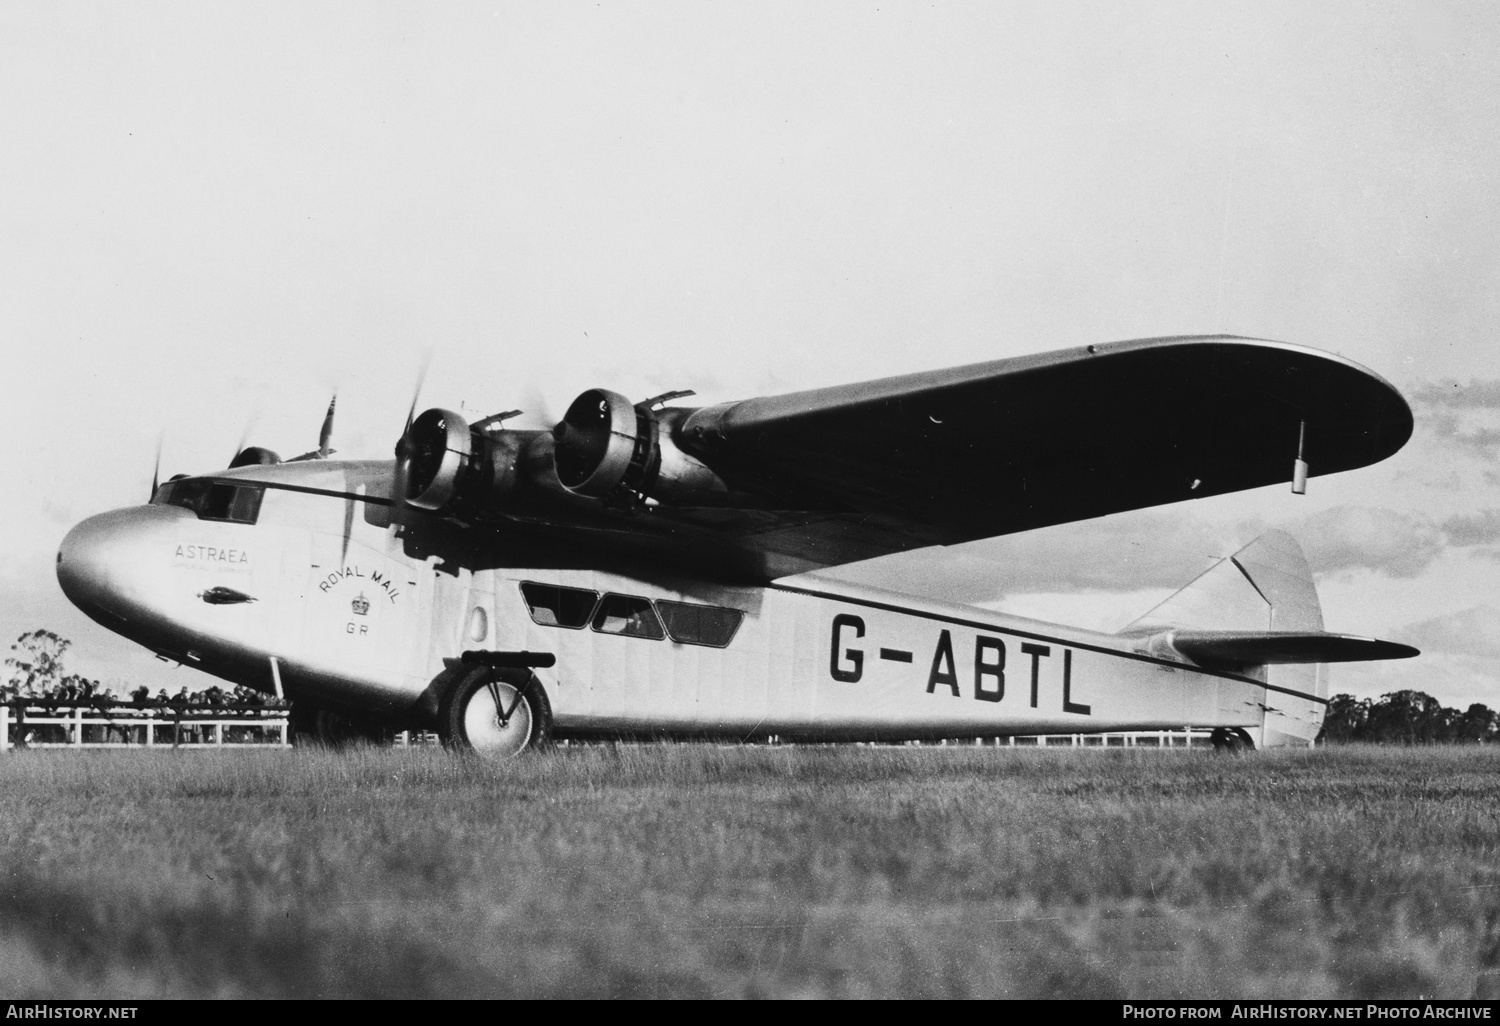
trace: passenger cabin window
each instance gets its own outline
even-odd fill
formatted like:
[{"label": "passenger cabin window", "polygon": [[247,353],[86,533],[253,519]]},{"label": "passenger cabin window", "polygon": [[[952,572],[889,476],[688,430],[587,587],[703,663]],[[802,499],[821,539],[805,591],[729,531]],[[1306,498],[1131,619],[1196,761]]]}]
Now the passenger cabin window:
[{"label": "passenger cabin window", "polygon": [[535,583],[522,583],[520,589],[534,622],[541,625],[580,629],[588,624],[598,600],[598,593],[594,591]]},{"label": "passenger cabin window", "polygon": [[660,640],[665,636],[661,623],[648,599],[632,596],[607,593],[602,600],[592,622],[592,629],[597,632],[632,637]]},{"label": "passenger cabin window", "polygon": [[715,606],[657,599],[656,606],[673,642],[719,648],[727,647],[737,632],[744,616],[741,610]]},{"label": "passenger cabin window", "polygon": [[260,486],[241,485],[197,479],[190,479],[168,484],[162,488],[153,502],[172,505],[191,510],[201,519],[251,524],[257,522],[264,489]]}]

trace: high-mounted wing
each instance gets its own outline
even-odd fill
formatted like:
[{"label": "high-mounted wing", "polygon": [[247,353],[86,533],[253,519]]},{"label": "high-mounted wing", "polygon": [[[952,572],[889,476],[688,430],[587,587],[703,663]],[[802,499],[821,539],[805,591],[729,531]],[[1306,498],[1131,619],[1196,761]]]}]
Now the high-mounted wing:
[{"label": "high-mounted wing", "polygon": [[1392,385],[1338,356],[1281,343],[1217,336],[1120,342],[695,409],[660,409],[599,388],[582,393],[552,432],[507,430],[487,420],[472,428],[459,413],[432,408],[409,422],[399,445],[395,489],[400,506],[462,523],[499,523],[567,547],[633,550],[649,563],[688,562],[698,573],[764,579],[934,544],[950,544],[1291,480],[1300,455],[1318,476],[1373,463],[1397,451],[1412,433],[1412,413]]},{"label": "high-mounted wing", "polygon": [[1162,338],[1113,343],[708,407],[690,414],[681,425],[681,443],[739,492],[759,495],[773,508],[823,512],[827,519],[791,532],[814,543],[800,554],[837,563],[841,536],[857,550],[865,538],[888,551],[934,543],[950,544],[1292,480],[1299,444],[1314,476],[1366,466],[1397,452],[1413,432],[1412,412],[1394,387],[1366,369],[1335,355],[1282,343],[1223,336]]}]

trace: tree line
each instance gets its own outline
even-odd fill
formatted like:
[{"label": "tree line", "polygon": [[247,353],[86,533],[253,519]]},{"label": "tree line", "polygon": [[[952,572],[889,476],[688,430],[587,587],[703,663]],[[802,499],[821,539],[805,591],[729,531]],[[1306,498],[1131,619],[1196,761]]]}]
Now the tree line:
[{"label": "tree line", "polygon": [[39,629],[20,636],[11,648],[11,655],[5,660],[6,678],[0,685],[0,704],[23,704],[47,707],[82,706],[104,709],[122,706],[181,710],[190,708],[285,707],[286,702],[242,685],[226,688],[215,685],[193,693],[183,685],[175,695],[162,688],[153,696],[148,686],[142,685],[124,695],[117,694],[111,687],[84,676],[65,672],[62,658],[72,642],[52,632]]},{"label": "tree line", "polygon": [[1500,714],[1481,703],[1473,703],[1465,710],[1446,707],[1430,695],[1414,690],[1403,690],[1385,694],[1378,699],[1357,699],[1347,694],[1336,694],[1330,701],[1318,741],[1330,743],[1365,742],[1396,744],[1445,744],[1488,743],[1500,739]]}]

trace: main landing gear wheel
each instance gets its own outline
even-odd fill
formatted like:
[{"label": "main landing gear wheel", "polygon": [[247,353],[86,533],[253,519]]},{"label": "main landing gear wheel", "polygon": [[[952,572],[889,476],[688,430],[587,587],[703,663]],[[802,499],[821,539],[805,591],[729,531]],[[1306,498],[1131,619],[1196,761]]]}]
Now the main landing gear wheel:
[{"label": "main landing gear wheel", "polygon": [[439,732],[444,743],[454,749],[473,752],[488,758],[509,758],[546,743],[551,727],[551,711],[545,692],[536,677],[529,672],[510,672],[480,667],[460,680],[450,692],[440,715]]}]

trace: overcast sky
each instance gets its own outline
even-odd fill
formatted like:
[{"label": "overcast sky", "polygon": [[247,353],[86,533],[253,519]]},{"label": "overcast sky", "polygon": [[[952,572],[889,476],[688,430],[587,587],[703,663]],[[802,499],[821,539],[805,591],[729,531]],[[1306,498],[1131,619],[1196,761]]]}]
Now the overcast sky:
[{"label": "overcast sky", "polygon": [[1125,338],[1226,331],[1338,351],[1394,381],[1415,407],[1417,435],[1401,454],[1373,468],[1313,481],[1305,498],[1275,487],[895,560],[877,574],[908,587],[1089,627],[1116,628],[1269,525],[1290,529],[1310,553],[1330,628],[1412,642],[1426,653],[1414,662],[1335,667],[1334,688],[1365,696],[1415,686],[1450,704],[1500,700],[1500,212],[1500,4],[873,3],[77,4],[15,0],[0,6],[0,339],[5,356],[5,486],[0,496],[0,640],[43,626],[75,639],[69,668],[119,682],[205,683],[92,625],[62,598],[51,569],[58,540],[81,517],[146,499],[158,435],[164,434],[163,475],[224,467],[242,437],[289,454],[312,448],[330,392],[340,392],[335,444],[346,457],[389,457],[424,353],[433,353],[423,403],[489,412],[521,406],[539,427],[590,385],[642,396],[689,387],[711,402]]}]

